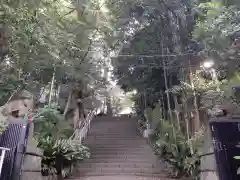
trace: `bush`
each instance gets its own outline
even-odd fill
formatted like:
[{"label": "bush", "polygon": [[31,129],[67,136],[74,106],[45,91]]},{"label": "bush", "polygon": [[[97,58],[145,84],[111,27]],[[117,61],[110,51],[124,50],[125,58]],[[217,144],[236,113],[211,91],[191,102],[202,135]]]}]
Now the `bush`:
[{"label": "bush", "polygon": [[88,148],[75,142],[71,140],[58,140],[56,141],[50,137],[48,137],[48,138],[40,140],[39,141],[38,146],[43,149],[44,149],[44,156],[42,160],[42,174],[46,176],[52,175],[55,174],[62,176],[60,177],[64,177],[69,176],[71,172],[74,165],[78,162],[90,157],[90,153]]},{"label": "bush", "polygon": [[59,107],[55,106],[51,106],[51,107],[46,106],[43,108],[39,108],[34,119],[34,125],[35,135],[39,137],[38,138],[52,137],[56,139],[63,138],[69,138],[73,133],[73,129],[70,124],[70,123],[66,121],[64,117],[57,109]]},{"label": "bush", "polygon": [[89,158],[90,153],[88,148],[80,144],[69,139],[73,133],[73,129],[69,123],[65,119],[57,110],[57,106],[52,106],[50,107],[46,106],[39,109],[35,118],[35,136],[38,142],[38,147],[43,150],[42,167],[42,174],[45,176],[53,175],[57,175],[61,177],[65,177],[69,175],[72,171],[73,166],[79,161]]},{"label": "bush", "polygon": [[195,134],[192,138],[188,140],[186,136],[178,130],[176,129],[174,125],[171,125],[168,121],[164,121],[161,125],[160,130],[156,137],[155,148],[157,152],[166,162],[172,166],[172,170],[173,176],[178,178],[181,177],[193,177],[193,179],[198,179],[199,169],[200,163],[200,159],[198,155],[198,151],[202,144],[202,141],[203,129],[200,130],[200,132]]},{"label": "bush", "polygon": [[2,120],[1,118],[0,123],[0,135],[6,130],[9,124],[6,120]]}]

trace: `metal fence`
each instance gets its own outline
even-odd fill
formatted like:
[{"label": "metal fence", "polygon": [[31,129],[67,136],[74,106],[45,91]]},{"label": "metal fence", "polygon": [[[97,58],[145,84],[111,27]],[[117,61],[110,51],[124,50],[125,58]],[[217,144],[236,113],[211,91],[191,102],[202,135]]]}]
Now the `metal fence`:
[{"label": "metal fence", "polygon": [[0,172],[1,172],[0,176],[0,180],[20,180],[21,178],[21,169],[26,148],[29,131],[29,124],[28,124],[21,119],[18,121],[16,118],[16,122],[11,122],[8,127],[3,133],[0,138],[0,149],[2,153],[1,155],[0,162]]},{"label": "metal fence", "polygon": [[93,109],[95,110],[90,111],[82,125],[81,128],[75,130],[73,134],[70,138],[71,139],[80,143],[81,145],[82,143],[82,142],[86,137],[90,128],[91,124],[91,122],[93,118],[97,111],[97,109]]}]

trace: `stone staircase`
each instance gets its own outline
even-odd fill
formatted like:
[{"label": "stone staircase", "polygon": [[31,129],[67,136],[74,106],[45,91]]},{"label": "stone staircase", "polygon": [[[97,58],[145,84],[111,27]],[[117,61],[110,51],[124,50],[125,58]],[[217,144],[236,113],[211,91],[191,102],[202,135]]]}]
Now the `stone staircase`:
[{"label": "stone staircase", "polygon": [[[154,154],[150,146],[147,144],[146,139],[142,138],[136,125],[136,120],[125,117],[99,117],[93,120],[91,128],[87,138],[84,143],[84,144],[90,148],[91,152],[91,158],[79,164],[78,170],[74,176],[74,179],[83,179],[87,177],[114,176],[113,180],[118,176],[150,177],[154,177],[155,180],[160,179],[160,177],[166,177],[163,171],[164,165]],[[123,178],[127,180],[129,179]]]}]

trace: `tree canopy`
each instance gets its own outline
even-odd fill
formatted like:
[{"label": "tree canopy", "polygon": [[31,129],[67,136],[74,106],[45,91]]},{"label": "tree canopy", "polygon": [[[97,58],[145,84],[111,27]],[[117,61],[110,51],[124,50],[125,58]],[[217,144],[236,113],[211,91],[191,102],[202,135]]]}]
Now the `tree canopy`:
[{"label": "tree canopy", "polygon": [[[64,84],[84,87],[101,88],[107,84],[106,71],[113,69],[113,77],[125,91],[136,90],[140,93],[144,92],[151,93],[160,93],[178,84],[182,81],[188,81],[190,71],[195,71],[199,65],[199,59],[215,58],[218,71],[223,70],[230,73],[237,71],[236,67],[238,55],[237,42],[239,31],[239,3],[235,0],[177,0],[165,1],[161,0],[143,1],[114,1],[91,1],[77,0],[73,1],[53,0],[36,1],[28,0],[1,2],[1,27],[0,31],[1,37],[0,51],[1,55],[1,73],[0,80],[1,84],[0,95],[3,102],[10,97],[12,93],[19,89],[27,89],[38,92],[40,87],[50,84],[54,75],[56,84]],[[99,93],[99,89],[95,91]]]},{"label": "tree canopy", "polygon": [[23,89],[27,88],[34,89],[38,91],[40,87],[49,84],[54,73],[56,83],[77,82],[94,85],[102,84],[101,74],[100,70],[104,60],[100,51],[104,37],[104,33],[111,31],[111,22],[106,11],[100,1],[91,1],[87,2],[75,1],[58,1],[52,0],[37,1],[26,0],[22,1],[7,1],[1,2],[1,39],[2,37],[1,49],[2,53],[1,58],[1,98],[9,97],[12,92],[19,88]]}]

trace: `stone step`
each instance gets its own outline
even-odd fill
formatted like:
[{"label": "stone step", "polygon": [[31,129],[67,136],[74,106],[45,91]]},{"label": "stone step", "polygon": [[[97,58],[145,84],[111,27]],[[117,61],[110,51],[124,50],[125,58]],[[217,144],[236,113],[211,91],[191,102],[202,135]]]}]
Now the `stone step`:
[{"label": "stone step", "polygon": [[117,145],[117,141],[113,143],[113,142],[103,144],[103,143],[96,141],[95,143],[86,141],[85,142],[84,144],[87,145],[94,145],[96,147],[121,147],[119,148],[126,146],[127,148],[134,147],[132,148],[137,147],[135,148],[139,147],[140,148],[148,147],[150,146],[145,143],[141,143],[127,142],[123,143],[125,142],[122,142],[118,144]]},{"label": "stone step", "polygon": [[91,154],[91,159],[104,159],[109,160],[114,159],[118,159],[125,160],[123,159],[136,160],[134,159],[138,160],[141,159],[139,160],[154,161],[156,158],[158,158],[153,155],[152,156],[150,155],[145,154],[141,155],[127,154],[129,155],[120,154],[116,155],[106,154],[93,154],[92,156]]},{"label": "stone step", "polygon": [[158,165],[150,163],[137,163],[135,164],[131,162],[119,163],[115,163],[111,162],[107,163],[102,162],[98,163],[90,163],[84,162],[78,165],[79,168],[101,168],[105,167],[122,168],[156,168]]},{"label": "stone step", "polygon": [[108,134],[106,131],[105,133],[103,132],[101,133],[92,134],[90,133],[88,134],[88,138],[91,137],[95,137],[93,138],[97,137],[100,138],[98,137],[105,138],[120,138],[125,139],[129,138],[134,139],[140,139],[142,138],[139,132],[139,135],[137,132],[136,134],[130,133],[112,134]]},{"label": "stone step", "polygon": [[125,151],[123,150],[130,151],[144,151],[148,150],[148,151],[152,152],[152,150],[150,146],[144,145],[138,145],[140,144],[134,145],[130,145],[132,146],[128,145],[129,146],[124,145],[100,145],[88,144],[84,143],[84,145],[88,146],[93,150],[102,150],[111,151],[109,150],[114,151]]},{"label": "stone step", "polygon": [[99,142],[97,141],[106,142],[111,142],[109,143],[113,142],[117,142],[130,143],[136,143],[134,144],[141,143],[146,144],[146,140],[144,139],[129,139],[115,138],[116,139],[112,138],[99,138],[95,139],[93,138],[91,139],[89,138],[85,141],[90,142]]},{"label": "stone step", "polygon": [[147,151],[128,151],[130,150],[123,151],[125,150],[119,151],[107,151],[103,149],[104,150],[99,149],[101,150],[90,150],[92,155],[102,155],[106,154],[113,155],[129,155],[127,154],[139,156],[145,155],[149,155],[150,154],[154,156],[154,153],[152,153],[146,150]]},{"label": "stone step", "polygon": [[160,162],[160,160],[156,159],[158,158],[151,160],[147,158],[141,159],[136,159],[130,158],[132,159],[111,158],[105,159],[107,158],[101,159],[103,158],[99,159],[101,158],[93,159],[95,158],[89,158],[91,159],[86,159],[83,163],[110,163],[134,163],[132,164],[140,163],[144,163],[159,164]]},{"label": "stone step", "polygon": [[108,139],[113,139],[128,140],[144,140],[143,138],[139,136],[139,137],[135,135],[131,136],[116,135],[108,135],[110,136],[105,135],[101,135],[93,136],[90,135],[86,138],[99,139],[105,139],[103,140]]},{"label": "stone step", "polygon": [[104,139],[89,139],[91,138],[85,140],[85,142],[89,144],[92,143],[97,143],[95,142],[100,143],[108,144],[117,143],[123,143],[125,144],[130,143],[147,145],[149,144],[147,144],[145,139],[119,139],[121,138],[117,139],[112,138],[106,139],[108,138]]},{"label": "stone step", "polygon": [[96,141],[90,140],[85,142],[89,144],[94,142],[100,144],[114,144],[112,143],[118,144],[116,143],[121,144],[136,144],[147,145],[146,142],[147,141],[141,140],[115,140],[112,139],[108,140],[94,140]]},{"label": "stone step", "polygon": [[133,167],[131,168],[127,167],[129,168],[121,167],[97,167],[93,169],[94,168],[86,168],[82,167],[77,170],[80,172],[84,172],[82,173],[88,172],[86,173],[90,172],[88,173],[95,172],[108,172],[112,173],[110,172],[117,173],[157,173],[157,174],[161,172],[161,169],[157,168],[145,168]]},{"label": "stone step", "polygon": [[125,139],[128,140],[144,140],[142,136],[137,134],[136,135],[132,134],[124,135],[126,136],[118,135],[101,135],[103,134],[94,135],[88,134],[87,139],[118,139],[122,140],[120,139],[125,140]]},{"label": "stone step", "polygon": [[141,168],[143,169],[137,168],[109,168],[105,167],[107,168],[94,168],[96,169],[90,168],[82,168],[78,169],[75,175],[76,176],[82,176],[80,177],[89,176],[94,176],[119,175],[131,175],[149,177],[166,177],[166,176],[161,169],[153,168]]},{"label": "stone step", "polygon": [[94,146],[95,144],[95,147],[103,147],[116,146],[121,147],[125,145],[128,147],[137,147],[142,148],[140,147],[145,147],[150,146],[145,143],[135,143],[130,141],[128,142],[122,142],[118,141],[120,142],[114,141],[109,141],[109,143],[102,141],[104,142],[98,141],[97,140],[94,144],[94,141],[86,141],[85,139],[84,143],[85,145],[89,145]]},{"label": "stone step", "polygon": [[149,148],[149,147],[138,145],[130,145],[132,146],[128,145],[108,145],[100,146],[99,144],[99,146],[84,144],[84,145],[88,147],[93,151],[101,150],[106,149],[108,151],[113,150],[111,151],[115,151],[117,152],[119,148],[119,151],[121,151],[129,149],[135,149],[141,151],[142,148],[144,152],[144,150],[150,150],[148,151],[152,152]]},{"label": "stone step", "polygon": [[121,148],[115,147],[117,148],[112,147],[110,148],[106,148],[92,147],[90,150],[91,153],[94,154],[154,154],[154,153],[151,149],[145,148],[128,148],[130,149],[125,148]]},{"label": "stone step", "polygon": [[[118,130],[118,131],[107,129],[102,129],[101,131],[92,129],[90,130],[89,134],[98,135],[114,135],[125,136],[134,135],[138,135],[139,130],[136,128],[137,129],[132,130],[134,129],[128,130]],[[123,132],[127,134],[122,134]],[[105,132],[105,134],[102,133]]]},{"label": "stone step", "polygon": [[113,147],[125,148],[123,147],[128,148],[146,148],[147,146],[148,145],[140,144],[139,143],[137,144],[132,142],[131,144],[131,142],[127,143],[123,143],[119,142],[120,143],[115,142],[111,143],[110,141],[110,144],[106,143],[97,142],[96,144],[90,143],[84,143],[84,145],[91,147],[97,147],[102,148],[100,147],[104,148]]},{"label": "stone step", "polygon": [[166,168],[164,163],[155,156],[153,151],[146,141],[141,135],[137,128],[136,121],[132,119],[127,118],[123,119],[118,117],[114,118],[104,117],[99,117],[93,121],[93,122],[87,137],[83,144],[89,147],[91,152],[91,156],[90,159],[87,159],[78,165],[77,171],[75,177],[107,176],[126,175],[130,176],[157,177],[162,177],[157,180],[166,180],[164,175],[167,174],[162,171]]}]

